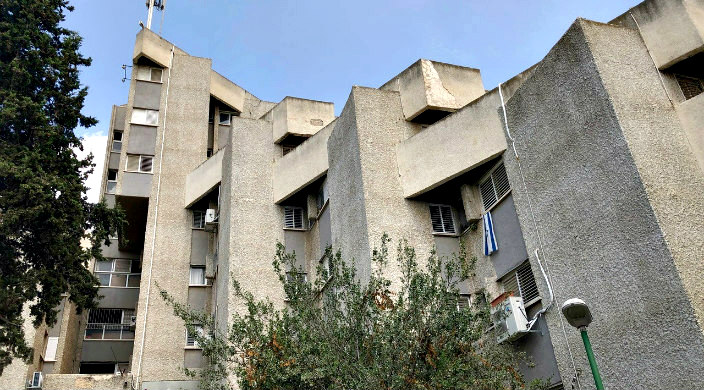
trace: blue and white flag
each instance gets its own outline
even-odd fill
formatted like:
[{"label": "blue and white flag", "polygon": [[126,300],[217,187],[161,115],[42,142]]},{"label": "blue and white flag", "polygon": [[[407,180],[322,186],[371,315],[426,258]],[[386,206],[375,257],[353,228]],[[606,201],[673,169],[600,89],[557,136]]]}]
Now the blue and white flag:
[{"label": "blue and white flag", "polygon": [[483,220],[483,233],[484,254],[488,256],[492,254],[493,252],[499,250],[497,245],[493,227],[493,222],[492,218],[491,213],[487,211],[482,218]]}]

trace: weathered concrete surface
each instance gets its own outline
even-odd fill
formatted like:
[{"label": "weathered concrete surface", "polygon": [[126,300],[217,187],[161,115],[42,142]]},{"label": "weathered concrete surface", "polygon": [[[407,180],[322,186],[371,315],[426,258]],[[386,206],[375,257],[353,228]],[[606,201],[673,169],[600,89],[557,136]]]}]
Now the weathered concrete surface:
[{"label": "weathered concrete surface", "polygon": [[196,202],[201,199],[219,185],[222,179],[223,161],[224,153],[222,149],[201,164],[186,176],[186,180],[184,194],[184,203],[186,208],[190,207]]},{"label": "weathered concrete surface", "polygon": [[79,374],[49,374],[44,377],[43,390],[79,390],[90,389],[113,390],[124,390],[127,382],[127,389],[132,381],[132,374],[128,374],[122,375],[117,375],[109,374],[101,375]]},{"label": "weathered concrete surface", "polygon": [[624,26],[635,29],[639,28],[645,42],[658,68],[664,69],[684,59],[704,50],[704,1],[698,0],[649,0],[641,3],[610,22],[612,24]]},{"label": "weathered concrete surface", "polygon": [[[148,311],[146,305],[150,271],[152,275],[151,283],[156,283],[182,303],[187,300],[192,222],[190,213],[184,206],[186,178],[203,160],[207,142],[208,106],[210,94],[209,81],[211,66],[211,60],[183,55],[174,55],[169,92],[168,110],[165,114],[167,126],[164,142],[163,161],[159,172],[159,152],[154,158],[154,179],[152,183],[144,246],[143,267],[133,359],[132,372],[140,376],[141,381],[169,379],[188,379],[182,369],[184,362],[185,328],[182,321],[174,317],[172,309],[161,298],[155,285],[151,286]],[[156,202],[158,182],[157,177],[162,174],[157,217]],[[139,361],[142,333],[146,332],[141,367]],[[157,150],[161,149],[163,125],[157,131]],[[149,316],[144,327],[145,315]]]},{"label": "weathered concrete surface", "polygon": [[140,58],[144,57],[164,67],[169,67],[170,58],[172,46],[177,54],[187,54],[182,50],[175,47],[169,42],[162,38],[157,34],[148,29],[144,28],[137,34],[133,54],[133,62],[137,63]]},{"label": "weathered concrete surface", "polygon": [[278,204],[324,175],[328,169],[328,154],[327,147],[328,139],[336,121],[331,122],[331,123],[290,152],[284,156],[275,161],[273,170],[274,172],[273,180],[274,202]]},{"label": "weathered concrete surface", "polygon": [[704,173],[704,93],[685,101],[675,106],[682,128],[685,130],[691,151],[697,160],[700,170]]},{"label": "weathered concrete surface", "polygon": [[[658,213],[658,188],[647,176],[657,171],[639,159],[649,156],[653,164],[684,166],[669,152],[663,152],[669,164],[661,164],[659,146],[648,150],[644,145],[657,145],[677,128],[678,122],[662,90],[653,90],[659,83],[652,64],[648,69],[647,53],[635,31],[578,20],[538,66],[508,102],[508,118],[520,159],[506,158],[505,162],[511,183],[523,183],[518,166],[519,160],[527,187],[514,187],[513,195],[533,270],[539,269],[533,253],[539,246],[537,227],[542,240],[541,257],[549,272],[557,304],[573,297],[581,297],[591,306],[594,319],[589,331],[604,381],[613,389],[647,388],[651,389],[704,388],[701,369],[704,365],[704,342],[677,268],[666,224]],[[559,310],[550,309],[547,318],[559,369],[564,381],[568,383],[575,372],[571,360],[582,373],[590,373],[585,356],[581,352],[580,334],[571,328],[563,329]],[[640,119],[636,121],[622,101],[627,95],[632,97]],[[536,273],[541,296],[548,296],[545,281]],[[594,388],[587,374],[581,377],[582,388]],[[643,135],[640,139],[635,134],[636,126]],[[680,146],[675,144],[674,153],[679,153]],[[681,194],[689,201],[689,194]]]},{"label": "weathered concrete surface", "polygon": [[[252,292],[257,299],[267,297],[279,305],[283,305],[284,292],[271,264],[277,241],[283,242],[283,208],[273,203],[272,175],[273,175],[271,163],[279,150],[272,140],[272,123],[267,121],[241,118],[233,118],[233,129],[230,145],[227,149],[231,155],[228,165],[231,169],[229,178],[223,182],[223,187],[228,187],[228,198],[222,198],[228,205],[227,219],[221,219],[221,224],[228,224],[227,237],[223,237],[224,232],[220,231],[221,253],[226,250],[228,254],[228,273],[222,273],[225,283],[230,283],[227,276],[237,279],[244,290]],[[228,301],[227,308],[230,313],[244,309],[242,303],[230,291],[227,297]]]},{"label": "weathered concrete surface", "polygon": [[397,157],[403,196],[407,198],[419,195],[440,185],[500,155],[506,148],[505,134],[495,108],[500,106],[498,90],[494,90],[491,94],[484,95],[478,100],[430,126],[412,137],[401,142],[397,148]]},{"label": "weathered concrete surface", "polygon": [[246,92],[244,89],[213,70],[211,70],[210,77],[210,94],[217,99],[240,112],[244,111],[245,97]]},{"label": "weathered concrete surface", "polygon": [[147,173],[128,172],[124,171],[117,176],[122,178],[120,181],[122,185],[121,189],[116,192],[119,196],[137,197],[148,198],[150,195],[152,184],[153,174]]},{"label": "weathered concrete surface", "polygon": [[274,142],[279,143],[286,137],[290,135],[303,136],[310,136],[316,133],[335,119],[333,103],[297,98],[289,96],[285,98],[272,109],[273,131]]},{"label": "weathered concrete surface", "polygon": [[405,120],[412,120],[428,109],[438,109],[451,112],[460,108],[484,94],[484,89],[479,70],[470,68],[423,59],[421,59],[383,85],[379,89],[399,92]]},{"label": "weathered concrete surface", "polygon": [[[704,123],[682,128],[678,114],[659,83],[657,71],[647,63],[648,58],[646,50],[635,32],[618,30],[623,38],[617,43],[609,39],[615,29],[594,23],[588,23],[589,40],[602,81],[610,96],[615,112],[654,213],[670,252],[698,318],[700,327],[704,326],[704,279],[700,275],[704,274],[704,198],[704,174],[698,165],[695,148],[702,145]],[[703,109],[704,101],[701,94],[693,103]],[[704,118],[704,114],[700,111],[689,119]],[[698,156],[703,157],[700,148]],[[695,145],[691,140],[700,141]]]},{"label": "weathered concrete surface", "polygon": [[[130,125],[130,141],[127,148],[127,154],[154,155],[156,142],[156,127],[152,126],[134,125]],[[119,158],[119,154],[117,154],[118,160]]]}]

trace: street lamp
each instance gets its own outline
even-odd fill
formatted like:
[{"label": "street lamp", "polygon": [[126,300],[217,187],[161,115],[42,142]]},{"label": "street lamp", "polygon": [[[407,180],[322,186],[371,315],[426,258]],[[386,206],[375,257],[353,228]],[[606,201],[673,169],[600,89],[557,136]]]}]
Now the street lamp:
[{"label": "street lamp", "polygon": [[577,298],[573,298],[564,302],[561,309],[563,314],[567,320],[569,324],[576,328],[580,331],[582,337],[586,352],[597,390],[603,390],[604,388],[587,332],[587,327],[592,321],[592,316],[588,306],[587,306],[585,302]]}]

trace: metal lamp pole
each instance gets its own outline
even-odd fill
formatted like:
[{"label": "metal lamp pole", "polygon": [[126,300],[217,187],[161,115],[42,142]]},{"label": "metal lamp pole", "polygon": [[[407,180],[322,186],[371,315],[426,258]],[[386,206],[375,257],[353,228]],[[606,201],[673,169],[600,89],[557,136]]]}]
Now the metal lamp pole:
[{"label": "metal lamp pole", "polygon": [[564,302],[562,306],[562,312],[569,324],[576,328],[580,331],[597,390],[603,390],[604,388],[601,377],[587,332],[587,327],[592,321],[592,316],[588,306],[587,306],[585,302],[577,298],[573,298]]}]

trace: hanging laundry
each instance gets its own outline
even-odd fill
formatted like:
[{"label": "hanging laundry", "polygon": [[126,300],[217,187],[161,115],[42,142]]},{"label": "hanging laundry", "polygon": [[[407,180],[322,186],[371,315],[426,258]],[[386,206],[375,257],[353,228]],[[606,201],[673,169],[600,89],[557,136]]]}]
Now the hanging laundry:
[{"label": "hanging laundry", "polygon": [[483,236],[484,254],[488,256],[498,249],[493,227],[493,222],[492,217],[490,212],[486,212],[482,217],[483,221]]}]

